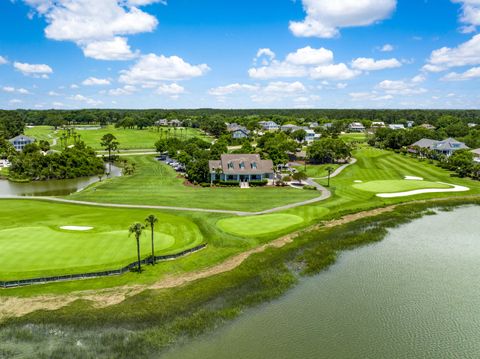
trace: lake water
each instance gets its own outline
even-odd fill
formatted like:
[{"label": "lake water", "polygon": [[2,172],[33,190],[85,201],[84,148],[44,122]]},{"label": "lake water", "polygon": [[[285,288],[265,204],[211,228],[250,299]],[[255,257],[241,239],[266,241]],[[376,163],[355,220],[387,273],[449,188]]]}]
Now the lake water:
[{"label": "lake water", "polygon": [[369,358],[480,358],[480,206],[460,208],[452,212],[441,212],[434,216],[427,216],[391,231],[382,242],[343,253],[336,264],[327,271],[305,280],[279,300],[248,311],[241,318],[211,334],[197,339],[168,353],[164,357],[170,359],[222,359],[229,358],[252,359],[268,359]]},{"label": "lake water", "polygon": [[[17,183],[6,180],[0,180],[0,196],[61,196],[80,191],[90,185],[99,181],[98,176],[93,176],[91,177],[86,177],[73,179],[61,180],[38,181],[26,183]],[[113,165],[110,172],[110,177],[114,177],[121,176],[121,169]]]}]

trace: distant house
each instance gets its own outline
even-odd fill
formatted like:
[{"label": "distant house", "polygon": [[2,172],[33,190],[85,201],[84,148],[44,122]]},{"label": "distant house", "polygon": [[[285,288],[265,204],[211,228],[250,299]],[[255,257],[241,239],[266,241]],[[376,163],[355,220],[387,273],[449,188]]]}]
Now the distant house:
[{"label": "distant house", "polygon": [[242,139],[246,138],[250,135],[250,131],[244,127],[234,124],[232,124],[236,126],[232,126],[228,125],[227,127],[227,131],[231,133],[233,139]]},{"label": "distant house", "polygon": [[312,122],[314,123],[310,123],[309,127],[313,129],[314,128],[318,128],[319,126],[318,122]]},{"label": "distant house", "polygon": [[168,122],[168,124],[169,126],[174,127],[178,127],[182,126],[182,121],[181,121],[177,119],[174,119]]},{"label": "distant house", "polygon": [[259,124],[263,129],[263,130],[268,131],[275,131],[279,129],[280,127],[279,125],[272,121],[260,121]]},{"label": "distant house", "polygon": [[480,148],[478,149],[472,150],[472,152],[474,155],[474,161],[478,163],[480,163]]},{"label": "distant house", "polygon": [[35,139],[29,137],[24,135],[19,135],[9,140],[10,143],[15,147],[16,151],[22,151],[26,145],[31,144],[35,142]]},{"label": "distant house", "polygon": [[155,125],[158,126],[168,126],[168,120],[166,119],[161,119],[156,121],[155,120]]},{"label": "distant house", "polygon": [[256,154],[223,154],[220,161],[209,161],[209,170],[210,168],[211,181],[230,181],[247,182],[256,180],[273,179],[274,173],[272,160],[261,160],[260,155]]},{"label": "distant house", "polygon": [[325,123],[321,126],[325,129],[329,129],[333,127],[333,124],[331,123]]},{"label": "distant house", "polygon": [[478,126],[477,125],[476,123],[468,123],[468,127],[470,128],[474,128]]},{"label": "distant house", "polygon": [[365,127],[362,123],[358,122],[352,122],[348,127],[349,132],[365,132],[366,128]]},{"label": "distant house", "polygon": [[393,130],[405,130],[405,126],[402,124],[389,124],[388,127]]},{"label": "distant house", "polygon": [[432,125],[427,123],[425,124],[420,125],[420,127],[430,130],[435,130],[435,127]]},{"label": "distant house", "polygon": [[308,129],[304,131],[306,132],[305,140],[306,142],[310,142],[309,143],[320,139],[321,135],[314,132],[316,131],[309,129]]},{"label": "distant house", "polygon": [[413,121],[407,121],[407,126],[408,128],[412,128],[415,124],[415,122]]},{"label": "distant house", "polygon": [[374,121],[376,122],[372,122],[371,127],[374,128],[385,128],[385,123],[382,121]]},{"label": "distant house", "polygon": [[304,129],[304,128],[297,125],[291,124],[285,124],[287,125],[282,125],[280,128],[281,131],[286,132],[293,132],[299,130]]},{"label": "distant house", "polygon": [[445,155],[450,157],[455,151],[463,149],[468,149],[468,147],[463,143],[456,140],[452,138],[448,138],[448,139],[441,141],[434,140],[430,139],[422,139],[411,145],[410,148],[414,153],[417,148],[429,149]]}]

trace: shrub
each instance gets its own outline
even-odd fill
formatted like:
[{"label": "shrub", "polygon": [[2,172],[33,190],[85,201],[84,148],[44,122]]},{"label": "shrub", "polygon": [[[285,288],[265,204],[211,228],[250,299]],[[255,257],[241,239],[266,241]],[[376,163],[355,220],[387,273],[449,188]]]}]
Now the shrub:
[{"label": "shrub", "polygon": [[307,185],[303,186],[303,189],[306,190],[316,190],[318,189],[314,186],[310,185]]},{"label": "shrub", "polygon": [[229,180],[231,181],[220,181],[219,184],[221,187],[228,187],[239,186],[239,181],[233,181]]},{"label": "shrub", "polygon": [[249,182],[250,186],[255,187],[259,187],[264,186],[268,184],[268,180],[254,180]]}]

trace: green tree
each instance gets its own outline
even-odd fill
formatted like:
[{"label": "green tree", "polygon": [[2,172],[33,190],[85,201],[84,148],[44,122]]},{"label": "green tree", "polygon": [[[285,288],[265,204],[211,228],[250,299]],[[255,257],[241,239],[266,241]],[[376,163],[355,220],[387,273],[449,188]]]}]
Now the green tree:
[{"label": "green tree", "polygon": [[145,219],[146,225],[146,226],[150,228],[151,232],[151,241],[152,261],[152,265],[155,265],[155,258],[154,239],[154,234],[155,224],[158,223],[158,219],[155,215],[151,214]]},{"label": "green tree", "polygon": [[302,183],[302,181],[307,179],[308,177],[305,172],[301,171],[297,171],[299,172],[295,172],[292,176],[293,180],[298,181],[296,182]]},{"label": "green tree", "polygon": [[142,234],[145,227],[144,225],[138,222],[136,222],[129,227],[129,236],[133,234],[136,240],[138,262],[137,267],[139,274],[141,271],[141,264],[140,243],[140,238]]},{"label": "green tree", "polygon": [[114,135],[109,133],[104,135],[101,140],[101,145],[108,153],[109,162],[111,163],[112,161],[111,152],[113,151],[117,151],[118,149],[119,143]]}]

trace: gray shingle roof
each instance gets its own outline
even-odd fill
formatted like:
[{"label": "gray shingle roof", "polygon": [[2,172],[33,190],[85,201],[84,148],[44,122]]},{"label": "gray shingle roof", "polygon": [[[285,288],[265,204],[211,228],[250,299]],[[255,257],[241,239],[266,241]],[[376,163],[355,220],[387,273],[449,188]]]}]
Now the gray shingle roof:
[{"label": "gray shingle roof", "polygon": [[220,161],[209,161],[209,166],[212,173],[217,169],[221,168],[222,173],[235,175],[240,174],[258,174],[273,173],[273,162],[270,160],[261,160],[260,155],[256,154],[223,154]]},{"label": "gray shingle roof", "polygon": [[448,139],[441,141],[434,140],[430,139],[422,139],[410,146],[414,147],[427,148],[434,150],[443,151],[447,151],[465,149],[469,148],[463,143],[456,140],[452,138],[448,138]]}]

